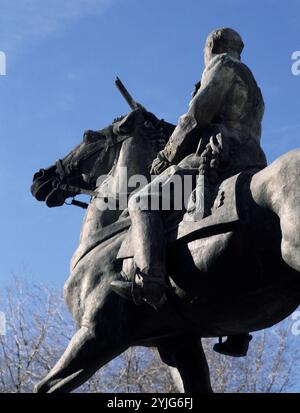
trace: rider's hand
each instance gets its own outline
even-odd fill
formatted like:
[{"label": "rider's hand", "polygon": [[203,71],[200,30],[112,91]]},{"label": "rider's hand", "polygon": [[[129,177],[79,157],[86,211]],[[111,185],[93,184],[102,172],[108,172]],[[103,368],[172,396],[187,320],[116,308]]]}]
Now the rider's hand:
[{"label": "rider's hand", "polygon": [[210,146],[212,151],[213,156],[218,159],[221,163],[226,164],[229,160],[229,147],[228,140],[223,138],[222,134],[218,133],[217,135],[211,137],[209,143]]},{"label": "rider's hand", "polygon": [[157,158],[155,158],[151,165],[150,174],[153,174],[158,175],[161,173],[170,166],[170,162],[167,159],[163,153],[163,151],[161,151],[160,153],[159,151]]}]

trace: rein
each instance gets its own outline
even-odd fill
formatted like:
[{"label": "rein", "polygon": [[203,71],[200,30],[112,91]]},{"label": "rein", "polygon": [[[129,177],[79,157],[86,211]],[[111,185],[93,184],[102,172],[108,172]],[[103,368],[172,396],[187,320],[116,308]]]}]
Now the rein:
[{"label": "rein", "polygon": [[[72,205],[86,209],[88,208],[89,204],[76,200],[74,196],[81,194],[88,195],[92,198],[102,198],[106,202],[108,202],[108,196],[102,196],[97,192],[93,190],[83,188],[78,186],[66,184],[62,182],[67,178],[68,178],[71,173],[75,171],[79,171],[79,167],[81,163],[85,161],[94,155],[99,151],[99,146],[97,146],[78,161],[72,162],[72,161],[66,166],[64,166],[63,161],[59,159],[56,163],[56,166],[59,177],[59,179],[56,185],[56,188],[69,193],[73,194],[73,200],[69,203],[64,202],[67,205]],[[105,138],[105,147],[104,151],[100,153],[99,157],[102,159],[104,158],[110,148],[115,148],[116,145],[132,137],[130,134],[120,135],[114,134],[112,125],[110,126],[107,135],[100,132],[95,132],[93,133],[98,134]],[[154,141],[160,141],[161,137],[161,131],[156,131],[156,134],[152,137],[151,141],[154,145]],[[95,165],[99,163],[99,159],[96,160]],[[114,198],[117,203],[119,202],[118,198]]]},{"label": "rein", "polygon": [[[102,196],[97,192],[92,190],[86,189],[76,186],[74,186],[66,184],[58,184],[57,188],[67,192],[73,193],[74,195],[72,201],[69,203],[65,202],[66,205],[72,205],[86,209],[88,208],[89,204],[87,203],[82,202],[75,199],[75,196],[81,194],[88,195],[92,198],[102,198],[106,203],[110,199],[106,196]],[[118,198],[115,198],[117,205],[119,201]],[[129,195],[129,193],[126,194]]]}]

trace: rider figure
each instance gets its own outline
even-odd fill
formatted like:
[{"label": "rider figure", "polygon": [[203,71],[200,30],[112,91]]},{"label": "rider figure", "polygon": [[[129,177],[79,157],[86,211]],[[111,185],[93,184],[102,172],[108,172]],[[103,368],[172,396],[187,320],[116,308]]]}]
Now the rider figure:
[{"label": "rider figure", "polygon": [[[195,91],[186,114],[180,117],[179,122],[165,147],[153,162],[151,172],[159,176],[155,180],[131,197],[128,207],[132,223],[131,228],[136,272],[133,283],[133,298],[137,304],[143,301],[158,307],[164,300],[166,270],[163,220],[160,211],[143,208],[141,198],[159,183],[164,186],[174,174],[182,174],[197,167],[200,174],[205,175],[211,189],[227,178],[245,170],[256,172],[266,166],[266,157],[260,145],[261,126],[264,110],[264,104],[261,92],[249,68],[239,60],[244,46],[240,35],[232,29],[224,28],[213,31],[207,38],[204,51],[205,69]],[[215,350],[228,355],[246,355],[251,335],[228,336],[227,342],[216,344]],[[114,282],[113,289],[121,295],[128,295],[128,281]]]}]

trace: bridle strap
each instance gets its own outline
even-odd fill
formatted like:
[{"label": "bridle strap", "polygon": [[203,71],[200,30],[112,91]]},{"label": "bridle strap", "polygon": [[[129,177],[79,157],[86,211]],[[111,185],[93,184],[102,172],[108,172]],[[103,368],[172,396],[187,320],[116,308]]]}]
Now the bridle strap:
[{"label": "bridle strap", "polygon": [[[106,196],[101,196],[98,192],[91,190],[72,185],[62,183],[63,180],[69,176],[72,171],[79,168],[80,163],[84,162],[101,150],[97,144],[94,149],[89,152],[86,156],[83,156],[80,160],[73,163],[72,161],[65,167],[61,159],[57,160],[56,164],[57,172],[59,176],[61,182],[57,184],[56,188],[74,194],[74,198],[76,195],[83,194],[88,195],[94,198],[102,198],[107,200],[109,198]],[[114,147],[119,144],[132,137],[133,136],[128,134],[124,135],[118,135],[114,134],[111,127],[109,131],[105,136],[105,140],[104,153],[100,154],[99,157],[104,157],[107,152],[110,148]],[[70,203],[77,206],[81,205],[76,205],[77,201]],[[114,199],[118,202],[118,198]],[[155,137],[158,138],[159,136]],[[86,208],[86,206],[83,207]]]},{"label": "bridle strap", "polygon": [[66,173],[63,163],[61,159],[60,159],[56,161],[56,169],[59,176],[61,180],[63,180],[67,174]]},{"label": "bridle strap", "polygon": [[[77,195],[82,194],[91,196],[93,198],[101,198],[105,200],[107,202],[109,198],[110,197],[102,195],[95,191],[87,189],[81,188],[81,187],[64,184],[58,184],[56,189],[60,189],[66,192],[72,193],[74,197]],[[119,200],[117,196],[114,200],[118,205],[119,201]],[[75,203],[70,203],[76,206],[80,205],[76,205],[76,201]],[[127,193],[125,194],[128,196],[131,194]]]},{"label": "bridle strap", "polygon": [[[118,136],[113,136],[110,134],[106,136],[106,142],[104,154],[102,155],[103,157],[106,152],[107,154],[108,149],[115,146],[120,143],[130,138],[131,137],[130,135]],[[69,165],[65,168],[61,159],[60,159],[56,161],[56,166],[57,172],[61,180],[62,180],[69,175],[71,171],[75,170],[75,166],[71,161]],[[83,156],[80,160],[76,162],[76,168],[78,168],[80,164],[80,163],[84,162],[94,155],[98,152],[99,152],[99,147],[95,145],[95,148],[89,152],[86,156]]]},{"label": "bridle strap", "polygon": [[86,189],[76,186],[61,183],[57,185],[57,188],[63,190],[63,191],[73,193],[74,195],[83,194],[88,195],[92,197],[96,197],[98,195],[97,192],[92,190]]}]

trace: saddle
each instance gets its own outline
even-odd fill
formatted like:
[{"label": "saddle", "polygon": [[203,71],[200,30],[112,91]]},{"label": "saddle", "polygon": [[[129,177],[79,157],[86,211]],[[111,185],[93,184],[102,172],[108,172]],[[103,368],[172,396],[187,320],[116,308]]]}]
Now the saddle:
[{"label": "saddle", "polygon": [[[211,210],[211,214],[197,222],[188,220],[185,214],[179,223],[169,223],[166,227],[166,237],[167,245],[180,242],[187,242],[212,235],[221,234],[233,230],[234,225],[240,220],[237,195],[239,192],[239,188],[246,176],[249,177],[249,172],[241,172],[223,181],[220,185]],[[130,228],[121,246],[117,256],[118,259],[130,258],[134,256],[131,240],[131,232]]]}]

